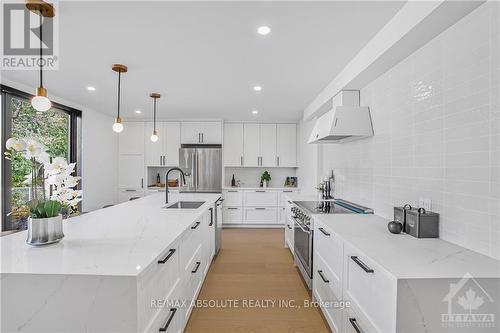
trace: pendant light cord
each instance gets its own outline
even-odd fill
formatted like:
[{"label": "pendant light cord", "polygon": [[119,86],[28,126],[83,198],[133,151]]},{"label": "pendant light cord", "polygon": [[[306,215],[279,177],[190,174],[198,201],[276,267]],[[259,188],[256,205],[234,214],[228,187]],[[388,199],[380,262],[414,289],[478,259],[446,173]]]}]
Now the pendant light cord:
[{"label": "pendant light cord", "polygon": [[39,65],[40,71],[40,87],[43,88],[43,45],[43,27],[42,29],[43,21],[43,17],[41,13],[40,14],[40,57],[40,61]]},{"label": "pendant light cord", "polygon": [[156,132],[156,113],[157,105],[156,101],[157,103],[157,99],[158,98],[154,97],[154,132]]},{"label": "pendant light cord", "polygon": [[118,107],[117,114],[118,119],[120,116],[120,100],[121,82],[121,71],[119,71],[118,82],[118,86],[117,103]]}]

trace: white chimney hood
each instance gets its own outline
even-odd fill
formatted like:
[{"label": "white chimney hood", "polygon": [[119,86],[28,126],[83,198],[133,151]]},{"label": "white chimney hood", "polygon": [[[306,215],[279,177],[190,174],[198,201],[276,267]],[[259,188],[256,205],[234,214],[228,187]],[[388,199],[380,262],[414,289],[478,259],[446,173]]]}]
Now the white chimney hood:
[{"label": "white chimney hood", "polygon": [[318,118],[310,137],[308,143],[342,143],[373,136],[374,135],[372,122],[369,107],[360,107],[359,96],[359,91],[342,91],[332,98],[328,107],[330,110]]}]

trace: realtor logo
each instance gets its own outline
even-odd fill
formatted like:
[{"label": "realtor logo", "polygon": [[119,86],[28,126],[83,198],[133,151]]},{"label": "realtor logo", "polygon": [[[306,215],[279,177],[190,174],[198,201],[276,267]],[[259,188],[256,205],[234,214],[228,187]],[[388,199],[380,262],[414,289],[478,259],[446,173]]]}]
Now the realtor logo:
[{"label": "realtor logo", "polygon": [[[5,70],[35,70],[39,68],[41,61],[45,70],[57,69],[58,63],[58,14],[54,17],[44,17],[40,21],[40,16],[27,9],[24,1],[20,2],[2,3],[2,9],[3,27],[2,58],[0,69]],[[40,46],[43,50],[43,57],[40,61]],[[52,3],[57,14],[57,8],[56,3]]]},{"label": "realtor logo", "polygon": [[462,279],[457,283],[450,283],[448,294],[441,300],[449,305],[447,313],[441,315],[441,322],[443,327],[468,328],[476,327],[479,328],[488,328],[495,327],[495,316],[494,311],[487,311],[494,306],[494,300],[478,282],[467,272]]}]

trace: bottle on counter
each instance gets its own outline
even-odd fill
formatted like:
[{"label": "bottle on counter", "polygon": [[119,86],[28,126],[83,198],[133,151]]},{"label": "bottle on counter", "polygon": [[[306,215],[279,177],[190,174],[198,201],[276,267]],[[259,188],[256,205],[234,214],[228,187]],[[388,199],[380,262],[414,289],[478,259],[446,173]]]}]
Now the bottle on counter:
[{"label": "bottle on counter", "polygon": [[236,187],[236,182],[234,174],[232,176],[231,185],[232,187]]},{"label": "bottle on counter", "polygon": [[158,172],[156,180],[157,184],[160,184],[161,182],[161,178],[159,173]]}]

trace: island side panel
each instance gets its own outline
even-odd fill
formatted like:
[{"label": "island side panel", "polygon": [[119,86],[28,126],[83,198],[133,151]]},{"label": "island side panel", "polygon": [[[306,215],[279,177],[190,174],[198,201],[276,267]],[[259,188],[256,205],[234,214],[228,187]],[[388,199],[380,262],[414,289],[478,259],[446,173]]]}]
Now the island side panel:
[{"label": "island side panel", "polygon": [[1,274],[0,278],[1,316],[1,332],[8,332],[115,332],[137,332],[137,282],[135,277],[123,276],[77,275],[13,274]]},{"label": "island side panel", "polygon": [[461,333],[497,332],[500,325],[500,308],[497,304],[500,300],[500,278],[474,278],[467,274],[463,277],[451,278],[413,279],[398,279],[397,306],[397,332],[424,332],[428,333],[439,332]]}]

